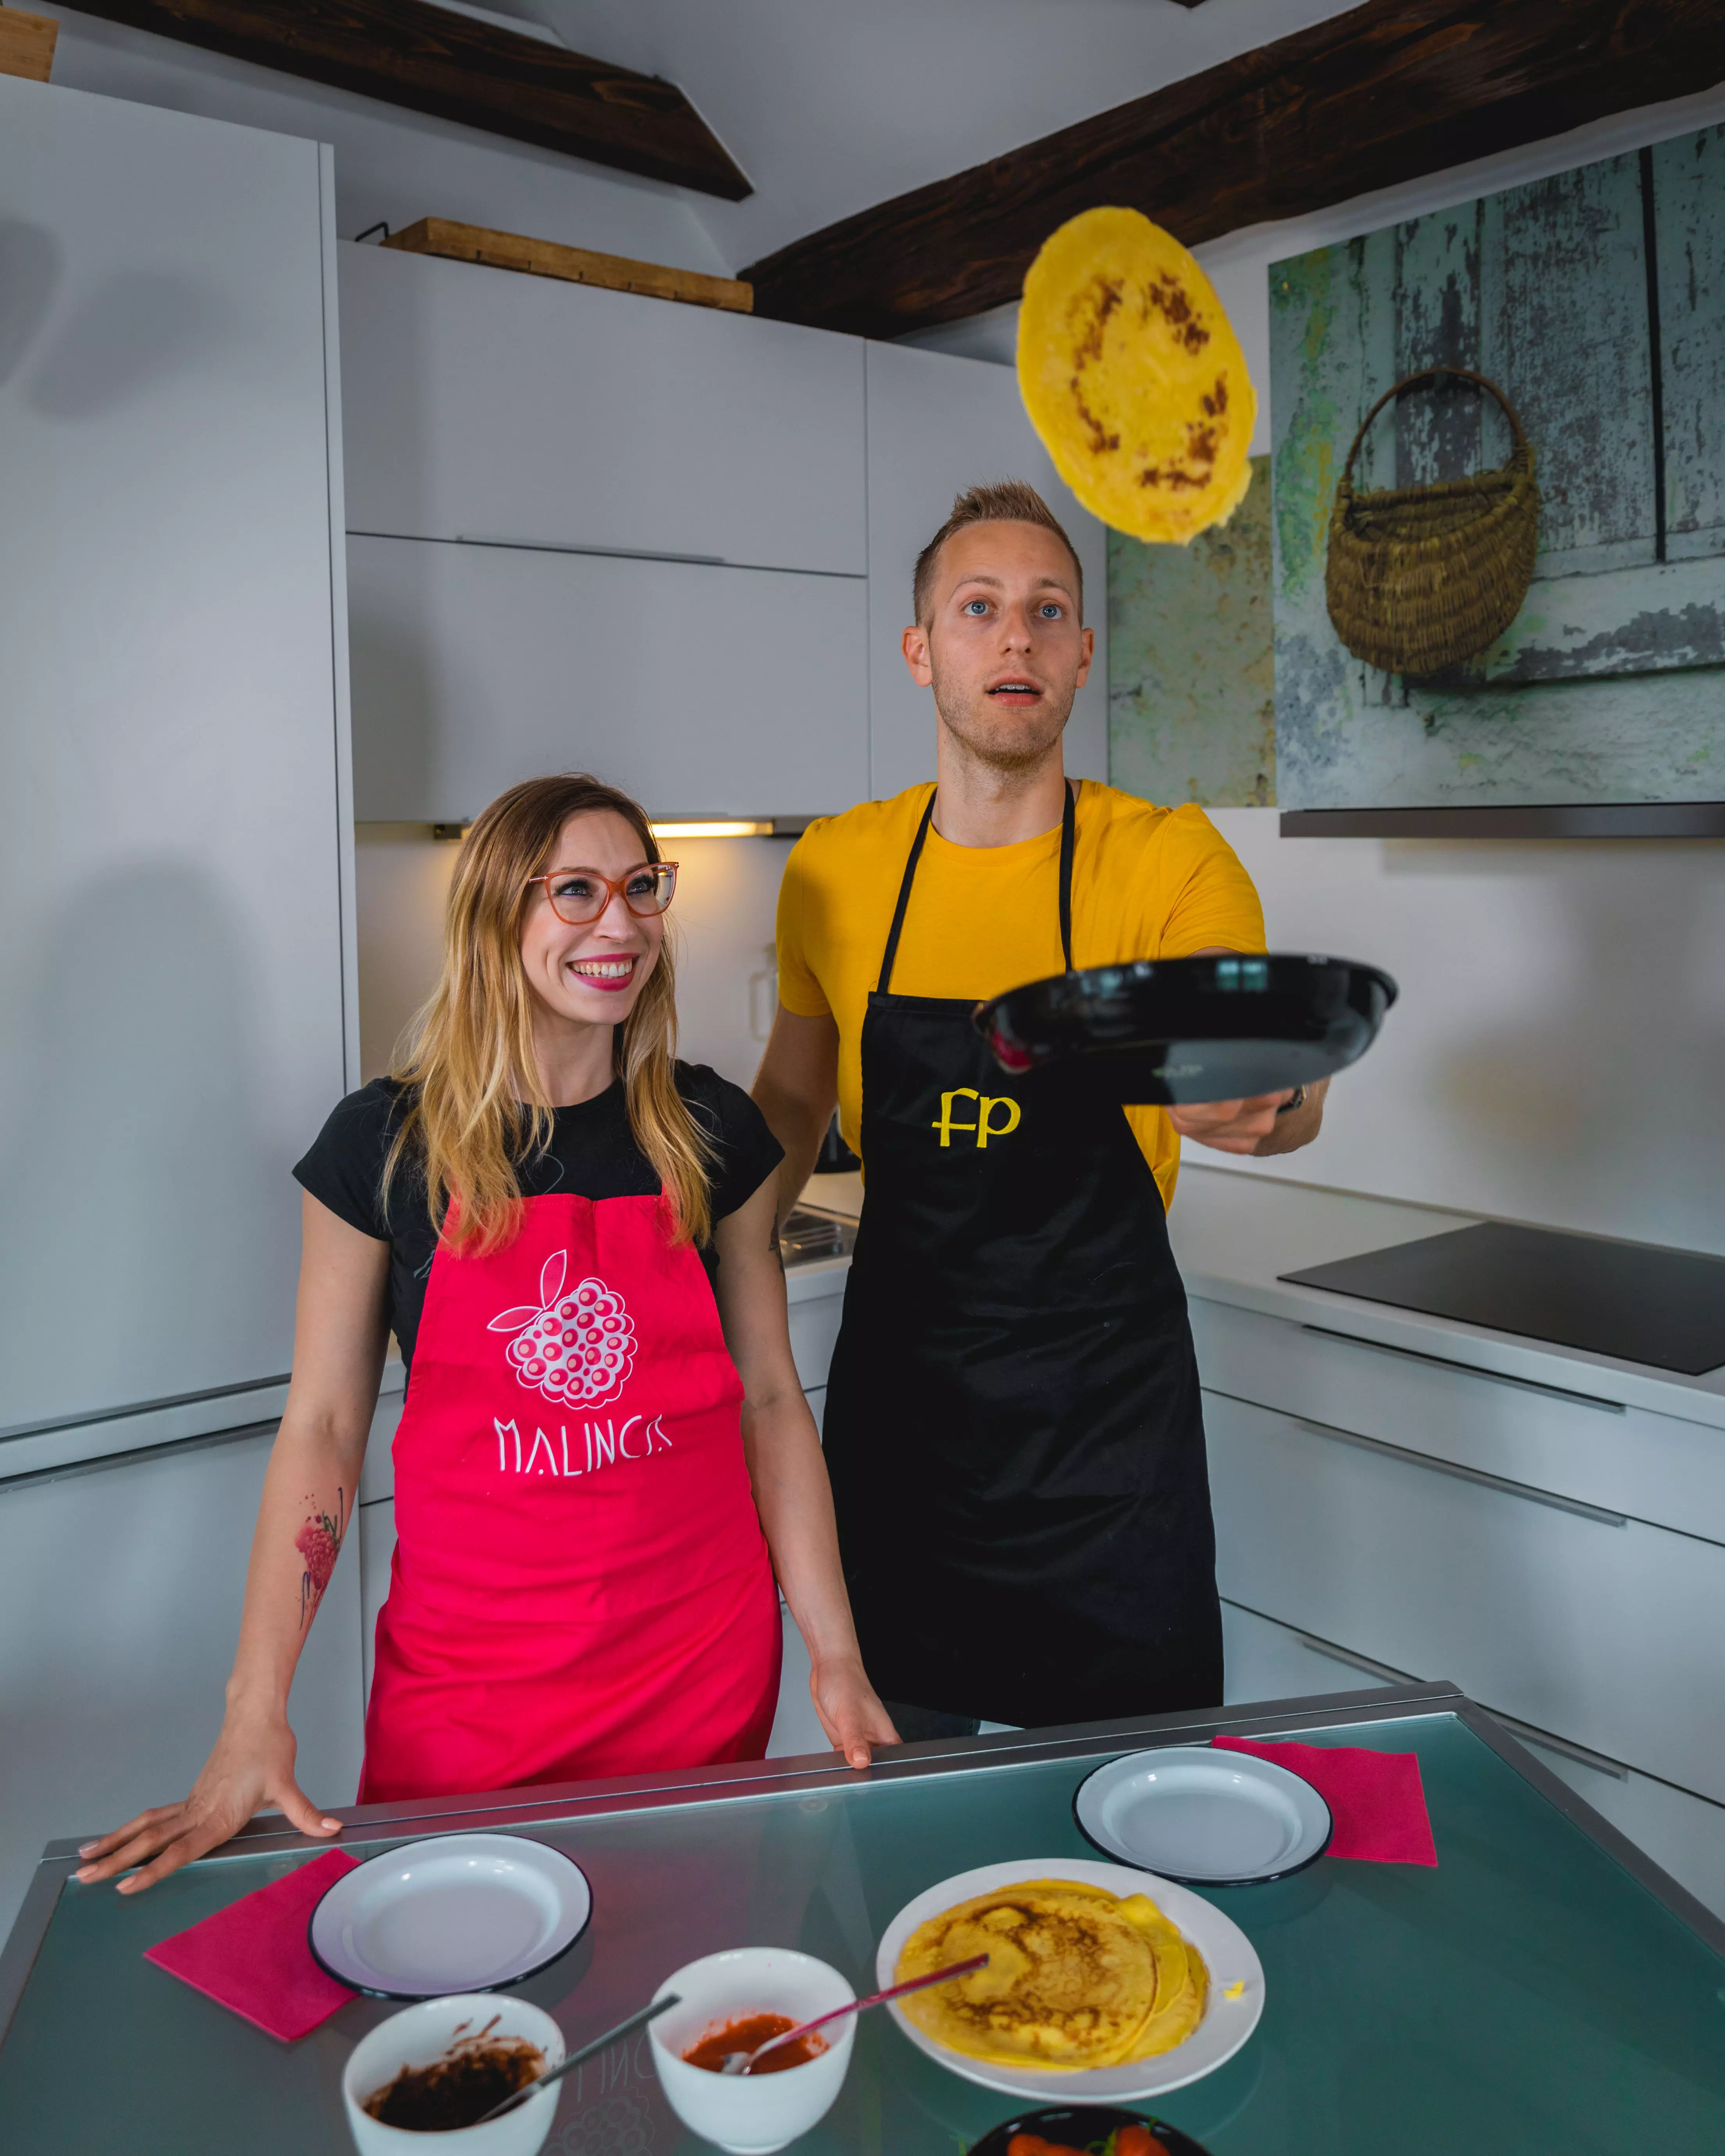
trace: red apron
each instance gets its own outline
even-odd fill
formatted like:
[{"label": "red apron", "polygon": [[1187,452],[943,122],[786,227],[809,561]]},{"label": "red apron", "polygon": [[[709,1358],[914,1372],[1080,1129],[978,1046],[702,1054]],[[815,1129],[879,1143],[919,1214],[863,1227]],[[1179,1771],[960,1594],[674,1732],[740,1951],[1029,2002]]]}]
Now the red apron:
[{"label": "red apron", "polygon": [[659,1197],[529,1199],[518,1237],[489,1256],[461,1255],[440,1245],[433,1262],[394,1455],[397,1539],[388,1595],[377,1620],[361,1803],[662,1770],[762,1756],[776,1707],[780,1647],[778,1597],[741,1445],[742,1383],[726,1349],[709,1281],[694,1249],[669,1245]]}]

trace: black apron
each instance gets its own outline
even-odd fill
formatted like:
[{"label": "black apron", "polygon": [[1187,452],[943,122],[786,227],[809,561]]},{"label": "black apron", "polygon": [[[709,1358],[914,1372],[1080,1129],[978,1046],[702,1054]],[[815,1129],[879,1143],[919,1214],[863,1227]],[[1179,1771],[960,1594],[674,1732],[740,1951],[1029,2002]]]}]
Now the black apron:
[{"label": "black apron", "polygon": [[[955,1714],[1030,1726],[1217,1705],[1223,1697],[1220,1624],[1199,1383],[1186,1309],[1158,1188],[1120,1107],[1089,1106],[1063,1085],[1008,1078],[973,1028],[971,1001],[892,994],[891,976],[935,800],[932,797],[912,844],[862,1037],[862,1144],[866,1194],[827,1389],[824,1432],[847,1582],[869,1678],[881,1697]],[[1060,928],[1069,970],[1075,809],[1068,788],[1059,869]]]}]

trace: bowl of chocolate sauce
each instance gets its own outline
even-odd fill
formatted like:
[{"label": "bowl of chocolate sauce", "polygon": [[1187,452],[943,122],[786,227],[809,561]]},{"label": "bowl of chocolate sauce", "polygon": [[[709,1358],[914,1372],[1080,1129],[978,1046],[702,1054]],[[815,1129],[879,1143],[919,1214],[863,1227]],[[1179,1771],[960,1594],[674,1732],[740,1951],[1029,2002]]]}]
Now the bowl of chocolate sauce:
[{"label": "bowl of chocolate sauce", "polygon": [[482,2123],[495,2107],[556,2067],[566,2054],[562,2034],[552,2017],[526,2000],[480,1993],[424,2001],[392,2016],[360,2041],[343,2072],[343,2091],[349,2125],[361,2156],[410,2156],[410,2151],[437,2149],[439,2156],[536,2156],[555,2118],[560,2087],[552,2087],[495,2120]]}]

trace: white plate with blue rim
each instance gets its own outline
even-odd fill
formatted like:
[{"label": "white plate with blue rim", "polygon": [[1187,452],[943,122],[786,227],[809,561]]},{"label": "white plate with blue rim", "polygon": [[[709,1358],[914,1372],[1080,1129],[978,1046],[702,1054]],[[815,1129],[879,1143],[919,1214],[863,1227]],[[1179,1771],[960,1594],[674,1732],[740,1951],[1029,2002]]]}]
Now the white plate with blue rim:
[{"label": "white plate with blue rim", "polygon": [[1264,1882],[1287,1876],[1315,1861],[1330,1845],[1333,1820],[1325,1799],[1303,1777],[1257,1755],[1204,1747],[1172,1747],[1124,1755],[1098,1769],[1081,1785],[1074,1802],[1077,1824],[1088,1840],[1112,1857],[1189,1886],[1215,1887]]},{"label": "white plate with blue rim", "polygon": [[430,1837],[390,1851],[343,1874],[316,1904],[307,1928],[311,1953],[324,1969],[340,1982],[373,1995],[412,2000],[488,1990],[521,1981],[557,1958],[579,1938],[592,1914],[592,1897],[585,1875],[567,1856],[542,1844],[514,1835],[475,1833]]}]

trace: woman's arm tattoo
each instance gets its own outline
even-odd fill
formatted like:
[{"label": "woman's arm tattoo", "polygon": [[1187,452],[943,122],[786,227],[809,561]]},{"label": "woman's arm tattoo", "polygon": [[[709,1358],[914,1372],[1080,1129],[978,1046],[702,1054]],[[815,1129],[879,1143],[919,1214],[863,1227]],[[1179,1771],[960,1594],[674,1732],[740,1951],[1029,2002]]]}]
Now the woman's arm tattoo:
[{"label": "woman's arm tattoo", "polygon": [[301,1584],[301,1630],[309,1625],[334,1570],[348,1518],[343,1489],[338,1486],[336,1513],[333,1516],[317,1511],[310,1515],[295,1538],[295,1547],[302,1557],[304,1566]]}]

